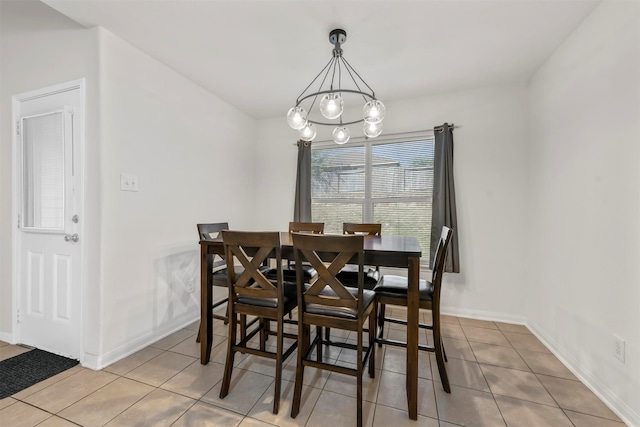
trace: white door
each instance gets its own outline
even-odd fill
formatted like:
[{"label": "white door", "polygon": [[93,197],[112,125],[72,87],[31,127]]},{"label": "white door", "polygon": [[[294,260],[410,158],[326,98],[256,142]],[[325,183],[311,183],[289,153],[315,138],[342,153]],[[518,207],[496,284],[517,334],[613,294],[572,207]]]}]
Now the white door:
[{"label": "white door", "polygon": [[76,359],[81,359],[82,281],[82,151],[84,80],[14,96],[14,108],[16,152],[14,166],[16,182],[14,201],[18,227],[15,244],[17,291],[16,329],[17,342]]}]

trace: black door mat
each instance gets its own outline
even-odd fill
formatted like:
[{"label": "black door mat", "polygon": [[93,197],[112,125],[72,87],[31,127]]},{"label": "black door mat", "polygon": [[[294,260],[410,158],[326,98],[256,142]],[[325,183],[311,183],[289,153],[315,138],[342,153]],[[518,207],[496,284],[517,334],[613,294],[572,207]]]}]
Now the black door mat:
[{"label": "black door mat", "polygon": [[13,357],[0,361],[0,399],[4,399],[37,383],[51,377],[72,367],[80,363],[78,361],[37,349],[34,349]]}]

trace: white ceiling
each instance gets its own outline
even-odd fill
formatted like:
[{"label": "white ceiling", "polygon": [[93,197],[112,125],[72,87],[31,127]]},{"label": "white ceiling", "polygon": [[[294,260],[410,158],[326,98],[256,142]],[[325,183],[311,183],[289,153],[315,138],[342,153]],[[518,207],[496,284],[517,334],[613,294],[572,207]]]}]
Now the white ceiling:
[{"label": "white ceiling", "polygon": [[513,82],[526,82],[553,52],[596,6],[599,0],[523,0],[327,1],[225,0],[42,0],[48,5],[87,27],[100,25],[255,118],[282,117],[294,103],[296,98],[330,59],[333,46],[327,41],[330,29],[342,28],[347,31],[347,41],[343,46],[344,56],[383,101],[456,91]]}]

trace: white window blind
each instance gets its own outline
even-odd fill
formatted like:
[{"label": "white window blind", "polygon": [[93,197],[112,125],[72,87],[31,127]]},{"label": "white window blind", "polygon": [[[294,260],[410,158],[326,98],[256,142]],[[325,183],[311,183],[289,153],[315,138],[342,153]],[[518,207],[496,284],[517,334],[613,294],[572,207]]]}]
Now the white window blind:
[{"label": "white window blind", "polygon": [[[314,144],[312,152],[312,220],[325,223],[325,233],[342,233],[342,223],[347,222],[373,222],[382,224],[382,233],[388,235],[410,235],[418,238],[423,254],[429,254],[433,181],[433,171],[434,141],[432,135],[375,142],[372,140],[352,143],[343,146],[323,144]],[[423,263],[428,263],[428,256],[423,256]]]}]

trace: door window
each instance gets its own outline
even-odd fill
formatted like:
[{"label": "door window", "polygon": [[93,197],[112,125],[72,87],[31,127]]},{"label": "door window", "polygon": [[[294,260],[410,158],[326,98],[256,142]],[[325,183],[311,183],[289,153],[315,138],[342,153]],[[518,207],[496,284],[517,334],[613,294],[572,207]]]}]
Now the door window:
[{"label": "door window", "polygon": [[29,228],[60,231],[65,229],[65,164],[64,141],[64,113],[60,111],[41,115],[22,118],[21,132],[23,140],[23,176],[22,227]]}]

